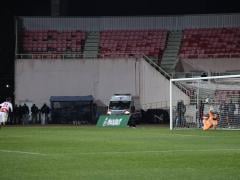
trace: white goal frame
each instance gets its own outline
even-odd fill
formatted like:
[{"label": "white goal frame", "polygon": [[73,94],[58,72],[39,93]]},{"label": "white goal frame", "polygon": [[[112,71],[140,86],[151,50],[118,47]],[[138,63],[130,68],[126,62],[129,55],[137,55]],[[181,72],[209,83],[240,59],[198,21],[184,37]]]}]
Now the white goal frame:
[{"label": "white goal frame", "polygon": [[173,130],[173,88],[174,82],[185,81],[202,80],[220,79],[233,78],[240,78],[240,74],[238,75],[229,75],[217,76],[201,77],[188,78],[184,78],[170,79],[170,103],[169,101],[170,108],[170,112],[169,110],[170,116],[170,130]]}]

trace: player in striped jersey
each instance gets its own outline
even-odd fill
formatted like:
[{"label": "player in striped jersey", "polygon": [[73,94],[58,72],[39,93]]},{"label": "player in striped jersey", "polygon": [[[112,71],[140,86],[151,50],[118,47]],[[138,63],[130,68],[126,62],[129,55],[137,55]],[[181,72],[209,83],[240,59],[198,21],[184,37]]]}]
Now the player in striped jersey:
[{"label": "player in striped jersey", "polygon": [[9,99],[8,97],[5,102],[1,103],[0,106],[1,107],[0,110],[0,126],[3,125],[5,125],[7,121],[8,117],[9,111],[13,111],[13,107],[11,101],[10,97]]}]

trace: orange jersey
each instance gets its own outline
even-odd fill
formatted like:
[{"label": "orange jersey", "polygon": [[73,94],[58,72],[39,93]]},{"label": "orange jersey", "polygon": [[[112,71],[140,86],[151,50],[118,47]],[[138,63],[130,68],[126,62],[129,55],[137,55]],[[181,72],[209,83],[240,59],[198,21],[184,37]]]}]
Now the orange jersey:
[{"label": "orange jersey", "polygon": [[204,117],[203,121],[204,127],[203,125],[203,130],[207,130],[212,127],[215,126],[219,125],[218,124],[219,117],[217,115],[210,111],[209,113],[209,117]]}]

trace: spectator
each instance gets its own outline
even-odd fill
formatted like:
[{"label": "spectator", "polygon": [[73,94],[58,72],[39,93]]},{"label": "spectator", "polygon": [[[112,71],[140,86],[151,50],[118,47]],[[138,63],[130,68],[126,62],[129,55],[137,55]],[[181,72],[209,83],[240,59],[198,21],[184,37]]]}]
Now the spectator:
[{"label": "spectator", "polygon": [[185,121],[184,115],[185,115],[186,110],[186,106],[184,104],[183,100],[182,100],[178,102],[177,105],[177,114],[176,125],[177,127],[185,123],[184,121]]},{"label": "spectator", "polygon": [[29,108],[24,102],[24,104],[21,109],[22,109],[22,118],[23,116],[22,121],[23,125],[26,124],[28,124],[29,116]]},{"label": "spectator", "polygon": [[199,127],[202,127],[203,126],[202,122],[204,114],[204,104],[202,100],[200,100],[199,109]]},{"label": "spectator", "polygon": [[20,120],[20,107],[16,104],[15,103],[13,116],[14,120],[14,124],[19,124]]},{"label": "spectator", "polygon": [[222,101],[219,108],[220,114],[219,127],[224,127],[225,126],[227,121],[228,121],[228,104],[225,103],[225,101]]},{"label": "spectator", "polygon": [[23,106],[19,105],[18,108],[19,118],[18,122],[19,124],[23,124]]},{"label": "spectator", "polygon": [[238,109],[237,107],[238,113],[238,119],[240,119],[240,95],[239,93],[238,102]]},{"label": "spectator", "polygon": [[47,123],[49,119],[48,114],[49,116],[50,110],[50,109],[46,104],[45,102],[44,104],[41,108],[42,117],[41,120],[41,124],[43,125]]},{"label": "spectator", "polygon": [[228,124],[229,126],[233,125],[234,121],[234,112],[236,108],[235,104],[232,102],[232,101],[231,99],[228,105]]},{"label": "spectator", "polygon": [[33,104],[31,108],[32,124],[33,122],[33,124],[37,123],[38,119],[38,114],[39,110],[37,106],[34,104]]}]

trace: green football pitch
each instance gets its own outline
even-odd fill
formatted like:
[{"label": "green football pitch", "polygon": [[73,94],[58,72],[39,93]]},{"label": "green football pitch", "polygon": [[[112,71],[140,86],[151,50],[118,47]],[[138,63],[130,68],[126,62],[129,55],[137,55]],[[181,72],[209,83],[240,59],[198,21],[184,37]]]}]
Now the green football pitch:
[{"label": "green football pitch", "polygon": [[70,126],[20,127],[8,126],[0,129],[0,179],[3,180],[92,180],[139,180],[143,179],[150,180],[172,179],[195,180],[199,179],[222,180],[240,179],[240,131],[234,131],[212,130],[204,132],[200,130],[180,130],[170,131],[167,127],[155,126],[139,126],[136,128],[98,128],[94,126]]}]

